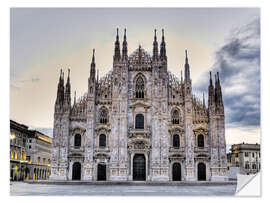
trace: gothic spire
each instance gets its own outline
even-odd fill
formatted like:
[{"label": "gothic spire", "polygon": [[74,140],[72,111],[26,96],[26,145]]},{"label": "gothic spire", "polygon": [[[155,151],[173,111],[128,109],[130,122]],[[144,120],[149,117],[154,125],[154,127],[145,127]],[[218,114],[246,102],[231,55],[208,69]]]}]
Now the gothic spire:
[{"label": "gothic spire", "polygon": [[153,46],[153,60],[157,60],[158,58],[158,44],[156,34],[156,29],[153,31],[155,32]]},{"label": "gothic spire", "polygon": [[190,69],[188,61],[187,50],[185,50],[185,56],[186,54],[185,61],[185,80],[190,80]]},{"label": "gothic spire", "polygon": [[94,82],[96,69],[94,68],[96,67],[95,62],[95,49],[93,49],[92,60],[91,64],[90,77],[92,82]]},{"label": "gothic spire", "polygon": [[92,68],[92,66],[95,67],[95,49],[93,49],[92,59],[91,66]]},{"label": "gothic spire", "polygon": [[65,103],[69,105],[70,105],[71,101],[71,94],[70,90],[71,92],[70,81],[70,69],[68,69],[68,74],[65,90]]},{"label": "gothic spire", "polygon": [[211,70],[210,72],[210,78],[209,85],[212,86],[214,85],[212,85],[212,81]]},{"label": "gothic spire", "polygon": [[160,59],[163,60],[167,60],[166,51],[166,46],[164,34],[164,29],[162,29],[162,39],[160,47]]},{"label": "gothic spire", "polygon": [[217,104],[221,106],[223,105],[222,93],[219,77],[219,72],[217,72],[217,79],[216,88],[217,100]]},{"label": "gothic spire", "polygon": [[126,27],[124,30],[124,37],[122,51],[122,59],[127,61],[128,57],[127,41],[126,38]]},{"label": "gothic spire", "polygon": [[56,104],[62,104],[63,102],[64,88],[62,75],[63,73],[62,74],[62,70],[61,68],[60,73],[58,85],[57,92]]},{"label": "gothic spire", "polygon": [[121,59],[120,48],[119,37],[118,33],[118,29],[117,27],[117,32],[115,44],[114,57],[114,61],[119,61]]},{"label": "gothic spire", "polygon": [[210,108],[214,103],[214,90],[212,82],[212,78],[211,71],[210,72],[210,81],[208,89],[208,108]]}]

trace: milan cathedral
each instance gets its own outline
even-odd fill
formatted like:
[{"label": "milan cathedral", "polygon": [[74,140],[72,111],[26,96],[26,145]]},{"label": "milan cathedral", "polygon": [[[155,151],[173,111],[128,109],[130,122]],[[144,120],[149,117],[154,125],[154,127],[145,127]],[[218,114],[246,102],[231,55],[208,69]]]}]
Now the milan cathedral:
[{"label": "milan cathedral", "polygon": [[205,98],[202,102],[192,94],[192,81],[190,77],[190,69],[187,51],[184,68],[184,76],[179,79],[168,71],[165,38],[163,29],[159,50],[155,29],[154,36],[152,57],[140,46],[132,54],[128,55],[128,45],[125,28],[121,53],[118,29],[114,45],[113,70],[100,79],[96,73],[95,50],[93,52],[88,81],[88,89],[84,96],[77,100],[76,94],[72,105],[71,95],[70,70],[68,74],[66,83],[64,86],[64,74],[61,69],[57,91],[54,113],[53,146],[53,153],[50,180],[59,180],[104,181],[221,181],[227,181],[226,152],[224,117],[224,108],[219,73],[215,74],[214,82],[210,73],[208,92],[208,105],[205,104]]}]

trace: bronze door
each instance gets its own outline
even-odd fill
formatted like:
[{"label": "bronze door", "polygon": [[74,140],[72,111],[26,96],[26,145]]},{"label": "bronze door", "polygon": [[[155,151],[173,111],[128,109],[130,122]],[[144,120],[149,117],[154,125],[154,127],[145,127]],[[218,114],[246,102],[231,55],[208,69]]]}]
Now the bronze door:
[{"label": "bronze door", "polygon": [[146,165],[145,156],[142,154],[136,154],[133,159],[133,180],[136,181],[145,181],[146,179]]}]

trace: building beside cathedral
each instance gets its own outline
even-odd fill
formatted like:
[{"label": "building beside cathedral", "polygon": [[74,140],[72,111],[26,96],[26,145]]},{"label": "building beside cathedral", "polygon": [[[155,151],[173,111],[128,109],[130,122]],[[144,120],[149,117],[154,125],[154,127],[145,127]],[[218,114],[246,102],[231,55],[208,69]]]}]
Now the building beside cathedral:
[{"label": "building beside cathedral", "polygon": [[96,75],[95,53],[94,49],[91,63],[88,82],[88,89],[82,99],[71,101],[70,69],[68,72],[67,81],[64,86],[64,73],[61,71],[58,85],[54,116],[53,149],[50,180],[117,181],[221,181],[227,181],[227,170],[224,116],[224,109],[219,74],[214,75],[216,81],[212,82],[211,71],[208,89],[208,105],[193,96],[192,91],[192,81],[190,77],[190,68],[186,51],[184,71],[184,76],[179,79],[168,71],[165,39],[163,29],[159,51],[155,29],[153,45],[153,53],[151,57],[141,46],[128,56],[127,38],[125,29],[121,52],[119,37],[117,29],[113,60],[113,70],[101,79]]}]

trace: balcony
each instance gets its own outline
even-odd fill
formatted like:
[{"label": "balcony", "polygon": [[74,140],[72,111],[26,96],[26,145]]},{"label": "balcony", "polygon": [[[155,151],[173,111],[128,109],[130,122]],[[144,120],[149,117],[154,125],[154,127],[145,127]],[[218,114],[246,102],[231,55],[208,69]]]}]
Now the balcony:
[{"label": "balcony", "polygon": [[70,151],[75,152],[84,152],[84,147],[80,146],[70,146]]},{"label": "balcony", "polygon": [[149,127],[145,129],[141,129],[129,128],[129,138],[135,138],[139,137],[146,138],[150,138],[151,133],[150,128],[151,127]]},{"label": "balcony", "polygon": [[109,153],[110,151],[109,147],[99,147],[95,149],[95,153]]},{"label": "balcony", "polygon": [[209,152],[209,147],[194,147],[194,152]]},{"label": "balcony", "polygon": [[169,151],[174,153],[181,152],[183,153],[185,151],[184,147],[174,148],[176,147],[170,147]]}]

